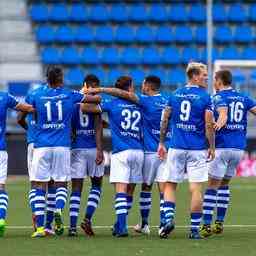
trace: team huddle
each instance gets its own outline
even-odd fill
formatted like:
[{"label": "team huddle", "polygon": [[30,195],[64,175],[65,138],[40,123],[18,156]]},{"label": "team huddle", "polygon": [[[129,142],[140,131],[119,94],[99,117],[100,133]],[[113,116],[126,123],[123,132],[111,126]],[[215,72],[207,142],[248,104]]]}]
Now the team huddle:
[{"label": "team huddle", "polygon": [[[100,201],[104,171],[104,161],[102,140],[104,127],[109,127],[111,131],[112,149],[110,172],[109,178],[115,189],[115,206],[116,220],[111,231],[114,237],[124,237],[128,235],[127,220],[133,201],[133,194],[136,184],[141,184],[139,203],[141,220],[134,228],[137,233],[150,234],[149,218],[151,207],[151,192],[153,184],[157,182],[160,200],[159,213],[159,238],[167,238],[175,228],[176,188],[187,176],[191,198],[191,221],[189,239],[198,239],[223,232],[223,225],[230,198],[229,183],[243,154],[246,144],[247,112],[256,113],[256,101],[231,88],[232,76],[229,70],[216,71],[214,79],[214,86],[216,93],[211,97],[207,92],[207,66],[201,63],[192,62],[188,64],[186,71],[188,84],[169,95],[160,93],[161,81],[157,76],[149,76],[144,79],[140,93],[135,93],[132,78],[128,76],[122,76],[118,78],[113,88],[101,88],[99,79],[93,75],[86,75],[80,92],[63,88],[63,70],[58,67],[50,67],[47,71],[47,84],[32,91],[26,96],[26,103],[20,103],[7,93],[0,93],[0,115],[1,121],[0,144],[1,148],[0,155],[1,160],[0,171],[0,237],[4,234],[8,202],[8,195],[5,189],[5,183],[7,176],[7,156],[5,140],[6,109],[11,108],[18,110],[18,123],[27,130],[28,154],[28,169],[31,186],[29,194],[29,204],[31,208],[34,226],[32,237],[43,237],[49,235],[60,235],[64,234],[63,213],[67,200],[69,203],[69,236],[77,236],[77,225],[84,178],[91,177],[91,186],[81,227],[87,236],[94,236],[92,219]],[[68,182],[72,183],[72,190],[68,201]],[[102,119],[102,112],[108,113],[108,123]],[[202,186],[207,180],[209,184],[202,196]],[[216,219],[213,225],[213,216],[216,208]]]}]

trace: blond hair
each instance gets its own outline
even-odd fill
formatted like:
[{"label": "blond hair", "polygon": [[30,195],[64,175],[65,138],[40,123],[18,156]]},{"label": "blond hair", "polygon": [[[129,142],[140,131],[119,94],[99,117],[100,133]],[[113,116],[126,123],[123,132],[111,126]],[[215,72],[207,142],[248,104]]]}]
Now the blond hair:
[{"label": "blond hair", "polygon": [[200,62],[190,62],[187,67],[186,70],[186,72],[188,79],[192,79],[193,75],[199,75],[202,68],[203,69],[207,69],[207,65],[204,64]]}]

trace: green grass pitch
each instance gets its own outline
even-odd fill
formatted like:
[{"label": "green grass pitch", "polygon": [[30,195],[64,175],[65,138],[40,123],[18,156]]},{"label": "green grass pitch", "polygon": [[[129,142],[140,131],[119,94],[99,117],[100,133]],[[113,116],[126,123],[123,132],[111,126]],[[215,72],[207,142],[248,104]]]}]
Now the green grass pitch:
[{"label": "green grass pitch", "polygon": [[[114,193],[113,188],[106,179],[103,188],[103,196],[99,208],[97,209],[94,221],[96,236],[92,238],[85,237],[81,232],[77,238],[68,238],[66,229],[63,237],[55,237],[36,239],[29,238],[32,232],[30,227],[31,223],[31,215],[27,200],[27,193],[29,185],[25,178],[21,179],[10,179],[7,185],[9,195],[8,227],[4,237],[0,239],[0,255],[7,256],[17,255],[20,256],[26,255],[45,256],[59,255],[64,256],[90,255],[119,256],[151,256],[171,255],[184,256],[204,255],[207,256],[227,256],[256,255],[256,199],[255,201],[256,182],[256,178],[236,178],[232,183],[232,191],[231,206],[228,213],[224,235],[214,236],[206,240],[194,241],[187,239],[188,230],[185,226],[189,224],[189,212],[187,183],[183,183],[178,190],[176,221],[177,228],[168,240],[159,240],[156,227],[151,229],[151,235],[147,237],[136,234],[130,228],[129,231],[130,236],[126,238],[112,238],[109,226],[113,224],[114,220],[113,199]],[[158,194],[155,188],[153,195],[153,204],[150,224],[153,226],[158,225],[159,219],[159,203]],[[129,217],[129,226],[135,225],[139,221],[138,198],[138,193],[139,189],[137,188],[133,207]],[[81,211],[83,213],[84,206],[88,193],[88,182],[85,182],[85,188],[83,197]],[[68,218],[65,214],[65,225],[68,225]],[[68,212],[66,207],[65,213]]]}]

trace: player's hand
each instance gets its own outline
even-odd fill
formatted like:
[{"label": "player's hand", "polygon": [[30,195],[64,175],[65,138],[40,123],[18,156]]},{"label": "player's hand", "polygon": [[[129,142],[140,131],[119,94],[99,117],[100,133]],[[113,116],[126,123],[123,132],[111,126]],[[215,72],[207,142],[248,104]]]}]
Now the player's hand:
[{"label": "player's hand", "polygon": [[211,162],[215,157],[215,149],[210,148],[208,149],[207,162]]},{"label": "player's hand", "polygon": [[159,143],[158,149],[157,153],[158,151],[158,155],[160,159],[160,160],[164,160],[166,158],[167,152],[165,145],[161,143]]},{"label": "player's hand", "polygon": [[104,160],[104,155],[102,150],[97,150],[96,154],[96,158],[95,163],[98,165],[102,164]]},{"label": "player's hand", "polygon": [[97,94],[101,92],[101,89],[99,88],[93,88],[89,87],[91,88],[83,87],[82,89],[84,94],[93,94],[91,95],[96,94]]},{"label": "player's hand", "polygon": [[215,130],[215,131],[219,131],[223,126],[223,124],[219,122],[215,122],[214,121],[213,126]]}]

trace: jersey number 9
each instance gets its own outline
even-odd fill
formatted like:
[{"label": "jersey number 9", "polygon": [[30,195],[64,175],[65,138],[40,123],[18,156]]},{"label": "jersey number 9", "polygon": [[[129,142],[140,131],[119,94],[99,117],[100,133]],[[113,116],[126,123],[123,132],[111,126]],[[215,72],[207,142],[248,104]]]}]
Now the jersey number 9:
[{"label": "jersey number 9", "polygon": [[181,102],[181,105],[180,109],[181,113],[180,116],[180,120],[184,121],[188,121],[190,116],[191,108],[191,103],[189,101],[185,100]]}]

